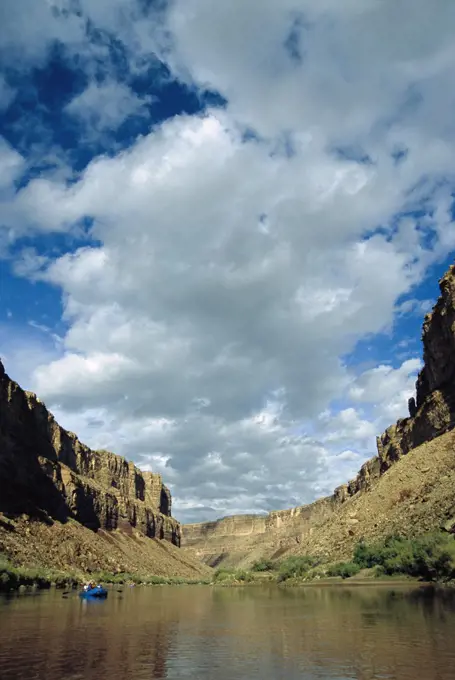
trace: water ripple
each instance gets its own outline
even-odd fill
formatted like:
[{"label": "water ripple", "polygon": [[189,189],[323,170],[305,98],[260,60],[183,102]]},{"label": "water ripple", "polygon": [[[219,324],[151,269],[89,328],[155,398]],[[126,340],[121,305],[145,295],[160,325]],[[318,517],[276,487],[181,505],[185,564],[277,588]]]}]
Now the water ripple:
[{"label": "water ripple", "polygon": [[392,591],[383,587],[280,589],[275,587],[253,588],[213,588],[193,587],[138,588],[119,594],[112,589],[106,602],[81,602],[76,594],[64,600],[58,592],[41,593],[38,597],[21,596],[0,600],[0,680],[137,680],[193,678],[199,680],[389,680],[452,680],[455,675],[455,651],[452,640],[455,621],[455,601],[453,595],[403,589]]}]

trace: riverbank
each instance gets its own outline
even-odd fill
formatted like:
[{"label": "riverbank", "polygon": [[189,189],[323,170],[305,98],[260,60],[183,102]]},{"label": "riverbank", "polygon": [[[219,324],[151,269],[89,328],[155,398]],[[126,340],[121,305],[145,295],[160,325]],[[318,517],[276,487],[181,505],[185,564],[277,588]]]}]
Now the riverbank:
[{"label": "riverbank", "polygon": [[361,540],[355,547],[350,561],[333,563],[330,558],[310,555],[291,556],[280,561],[263,559],[253,564],[251,570],[220,568],[215,571],[213,579],[216,584],[229,586],[252,584],[266,580],[289,586],[299,586],[314,583],[319,585],[324,583],[337,584],[348,580],[350,584],[387,583],[455,583],[455,540],[452,534],[441,532],[433,532],[418,537],[408,538],[400,536],[391,536],[380,542],[369,544]]},{"label": "riverbank", "polygon": [[139,569],[133,572],[120,571],[114,572],[95,570],[86,571],[78,570],[65,571],[36,567],[15,566],[5,558],[0,561],[0,591],[12,591],[22,587],[47,588],[54,586],[58,588],[73,588],[91,579],[104,584],[124,585],[209,585],[225,587],[252,586],[269,583],[287,587],[309,585],[338,585],[347,582],[351,585],[389,585],[433,583],[442,583],[450,585],[455,584],[455,540],[452,534],[437,532],[413,538],[391,536],[381,543],[369,544],[360,541],[355,548],[350,562],[333,563],[329,559],[307,555],[291,556],[280,561],[260,560],[253,565],[251,570],[220,568],[192,578],[151,574]]},{"label": "riverbank", "polygon": [[214,572],[210,578],[200,579],[189,579],[151,575],[122,573],[114,574],[106,572],[100,572],[87,574],[82,572],[66,572],[36,568],[16,567],[4,560],[0,562],[0,592],[10,592],[20,590],[44,589],[55,588],[65,590],[75,589],[90,580],[113,586],[132,585],[130,586],[200,585],[226,587],[259,586],[266,584],[273,584],[283,587],[354,585],[400,585],[423,584],[417,578],[407,577],[386,577],[375,574],[373,570],[365,570],[357,576],[346,579],[339,577],[331,577],[309,578],[295,577],[280,582],[279,572],[221,572]]},{"label": "riverbank", "polygon": [[266,584],[274,584],[281,588],[304,587],[331,586],[366,586],[370,585],[379,586],[394,586],[429,585],[433,582],[405,575],[385,576],[371,570],[364,570],[355,576],[344,578],[338,576],[298,577],[290,578],[284,581],[280,580],[279,573],[259,574],[248,571],[246,576],[227,572],[221,580],[218,575],[214,575],[212,583],[217,586],[224,587],[260,586]]},{"label": "riverbank", "polygon": [[193,579],[171,578],[156,576],[142,576],[135,574],[98,574],[84,575],[66,574],[59,572],[50,573],[32,569],[18,569],[8,565],[1,565],[0,570],[0,593],[19,591],[44,590],[52,588],[64,590],[72,590],[78,588],[90,579],[108,586],[172,586],[199,585],[226,588],[251,587],[269,585],[274,585],[280,588],[325,587],[358,587],[373,586],[394,587],[437,587],[448,586],[453,587],[455,582],[437,583],[422,580],[415,577],[398,576],[394,577],[379,576],[372,573],[344,579],[340,577],[324,577],[315,579],[301,578],[294,578],[280,583],[275,574],[265,575],[251,573],[245,578],[238,578],[236,574],[231,574],[221,581],[215,575],[210,579]]},{"label": "riverbank", "polygon": [[57,570],[53,570],[36,567],[16,567],[6,560],[1,560],[0,565],[0,592],[9,592],[21,589],[47,589],[54,587],[61,589],[74,589],[90,580],[106,584],[123,585],[207,585],[212,582],[212,578],[205,578],[187,579],[179,577],[167,577],[163,576],[125,573],[94,572],[86,573],[79,571],[68,572]]},{"label": "riverbank", "polygon": [[82,573],[78,572],[67,572],[36,567],[16,567],[8,561],[4,559],[0,561],[0,592],[5,592],[17,590],[21,588],[25,588],[46,589],[54,586],[58,588],[71,588],[75,587],[82,581],[83,577]]}]

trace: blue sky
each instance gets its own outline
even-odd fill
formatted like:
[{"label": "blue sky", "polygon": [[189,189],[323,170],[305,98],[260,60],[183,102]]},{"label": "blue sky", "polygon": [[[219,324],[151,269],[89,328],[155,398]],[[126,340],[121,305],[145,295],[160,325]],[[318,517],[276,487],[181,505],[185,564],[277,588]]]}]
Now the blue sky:
[{"label": "blue sky", "polygon": [[[0,338],[7,371],[25,387],[37,391],[61,421],[90,445],[108,447],[163,475],[174,492],[176,515],[186,521],[212,518],[234,512],[265,511],[311,501],[351,476],[374,451],[374,436],[405,412],[421,360],[420,324],[438,296],[437,281],[455,257],[454,201],[455,93],[451,76],[455,62],[452,3],[436,0],[428,29],[428,9],[423,1],[400,3],[351,0],[342,7],[331,1],[290,0],[214,7],[208,0],[175,0],[172,4],[133,0],[17,1],[0,12],[6,30],[0,41],[3,70],[0,74]],[[393,34],[394,25],[404,25],[402,37]]]}]

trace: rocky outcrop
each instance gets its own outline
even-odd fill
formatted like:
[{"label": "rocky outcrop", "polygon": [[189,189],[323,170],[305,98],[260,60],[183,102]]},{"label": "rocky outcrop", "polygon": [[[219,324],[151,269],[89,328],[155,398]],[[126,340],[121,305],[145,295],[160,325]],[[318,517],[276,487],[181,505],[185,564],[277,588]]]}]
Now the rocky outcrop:
[{"label": "rocky outcrop", "polygon": [[[318,550],[323,544],[325,550],[334,554],[360,536],[386,534],[392,525],[397,532],[401,526],[408,531],[427,530],[441,521],[443,527],[455,522],[455,499],[450,489],[454,478],[453,439],[451,432],[455,426],[455,266],[451,266],[439,283],[441,294],[432,312],[425,317],[422,336],[424,365],[416,384],[416,396],[408,401],[409,417],[401,419],[377,438],[378,455],[365,462],[354,479],[336,489],[333,495],[306,506],[271,513],[266,516],[231,517],[214,522],[183,526],[183,545],[190,547],[200,558],[212,565],[222,563],[249,565],[254,558],[265,555],[273,557],[287,551]],[[410,451],[420,467],[411,474],[412,461],[397,465]],[[412,497],[407,516],[400,514],[401,503]],[[436,462],[443,480],[438,492]],[[434,491],[434,507],[429,502],[431,497],[428,492],[429,487]],[[374,505],[376,509],[368,520],[368,507]],[[390,514],[390,526],[384,514],[385,507]],[[434,472],[434,481],[429,482],[429,471]],[[362,508],[363,518],[359,520],[358,506]],[[428,467],[422,461],[428,454]],[[400,476],[400,469],[406,470],[406,475]],[[378,512],[382,523],[377,521]]]},{"label": "rocky outcrop", "polygon": [[380,463],[379,458],[375,456],[363,464],[359,472],[355,478],[347,483],[336,488],[334,492],[334,500],[338,502],[343,502],[349,498],[362,491],[367,491],[371,489],[374,484],[378,479],[380,475]]},{"label": "rocky outcrop", "polygon": [[420,372],[416,384],[416,396],[408,400],[409,417],[399,420],[376,439],[378,455],[367,461],[353,480],[337,488],[334,493],[335,499],[342,502],[362,491],[368,491],[391,466],[410,451],[455,428],[455,267],[453,264],[439,282],[441,294],[432,312],[426,315],[422,333],[424,366]]},{"label": "rocky outcrop", "polygon": [[424,366],[418,377],[416,385],[416,397],[409,401],[409,417],[401,420],[387,429],[377,440],[378,454],[382,473],[401,457],[411,450],[454,428],[455,424],[455,266],[451,266],[449,270],[439,282],[441,294],[431,313],[427,314],[424,321],[422,337]]},{"label": "rocky outcrop", "polygon": [[8,377],[0,362],[0,512],[13,516],[24,514],[37,518],[66,522],[71,519],[94,531],[120,529],[129,534],[134,530],[147,537],[167,540],[178,546],[180,542],[180,524],[171,517],[171,498],[169,490],[163,485],[161,475],[148,472],[142,472],[132,463],[108,451],[94,451],[79,441],[76,435],[63,429],[35,394],[23,390]]}]

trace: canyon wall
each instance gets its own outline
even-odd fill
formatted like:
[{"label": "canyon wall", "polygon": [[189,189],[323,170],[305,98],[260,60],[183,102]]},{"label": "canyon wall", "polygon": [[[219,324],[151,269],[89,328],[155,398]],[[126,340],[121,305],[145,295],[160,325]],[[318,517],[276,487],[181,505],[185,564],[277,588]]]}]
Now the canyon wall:
[{"label": "canyon wall", "polygon": [[[400,521],[412,531],[411,517],[415,517],[414,530],[432,529],[432,525],[447,522],[455,513],[455,493],[447,480],[451,480],[455,461],[452,431],[455,426],[455,266],[451,266],[439,283],[441,294],[432,312],[425,317],[422,336],[424,365],[416,382],[416,397],[409,400],[409,417],[401,419],[377,438],[378,455],[365,462],[354,479],[338,487],[332,496],[308,505],[259,516],[235,516],[208,523],[183,525],[181,543],[208,564],[248,565],[257,556],[277,557],[287,551],[326,550],[335,554],[365,535],[379,536],[387,533],[392,525],[399,531]],[[382,525],[367,508],[389,508],[390,518],[389,524],[381,509]],[[409,513],[405,517],[395,513],[398,506],[403,503],[401,510]],[[433,503],[430,508],[428,491],[427,486],[434,492]],[[443,476],[438,493],[437,469]],[[414,458],[397,466],[412,451]],[[404,503],[409,498],[414,498],[414,503]]]},{"label": "canyon wall", "polygon": [[150,538],[164,539],[178,546],[180,542],[180,524],[171,517],[171,497],[159,474],[141,471],[132,463],[108,451],[94,451],[79,441],[76,435],[63,429],[35,394],[23,390],[9,378],[0,361],[0,512],[12,517],[24,514],[42,520],[50,519],[65,522],[71,519],[92,530],[120,530],[130,533],[134,530]]},{"label": "canyon wall", "polygon": [[453,265],[440,282],[441,294],[432,312],[425,317],[422,336],[424,366],[419,375],[416,385],[416,397],[409,400],[410,416],[389,427],[383,435],[378,438],[378,449],[381,471],[385,470],[397,460],[414,448],[454,428],[455,424],[455,268]]},{"label": "canyon wall", "polygon": [[311,504],[261,515],[235,515],[211,522],[182,525],[182,545],[205,563],[213,567],[223,564],[235,564],[246,555],[248,564],[262,554],[263,548],[268,555],[272,554],[276,557],[290,548],[305,543],[305,539],[334,514],[336,503],[334,496],[317,500]]}]

